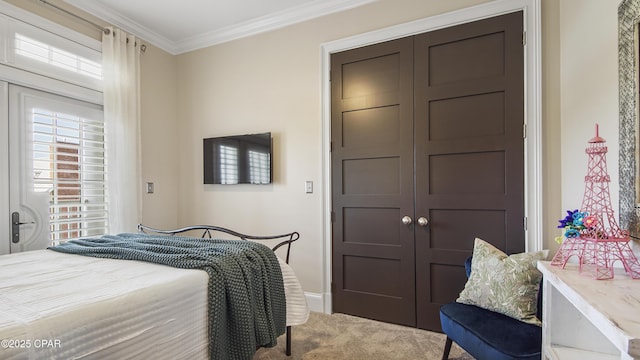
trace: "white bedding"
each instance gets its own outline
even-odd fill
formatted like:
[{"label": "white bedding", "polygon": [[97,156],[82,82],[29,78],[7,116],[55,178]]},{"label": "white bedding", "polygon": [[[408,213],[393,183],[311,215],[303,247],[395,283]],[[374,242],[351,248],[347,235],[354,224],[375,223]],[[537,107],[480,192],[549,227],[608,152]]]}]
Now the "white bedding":
[{"label": "white bedding", "polygon": [[[48,250],[41,250],[0,256],[0,359],[133,359],[137,358],[170,359],[208,359],[207,314],[207,273],[200,270],[179,269],[150,263],[124,260],[103,259],[60,253]],[[289,266],[281,261],[287,299],[287,325],[296,325],[306,322],[309,311],[300,284]]]}]

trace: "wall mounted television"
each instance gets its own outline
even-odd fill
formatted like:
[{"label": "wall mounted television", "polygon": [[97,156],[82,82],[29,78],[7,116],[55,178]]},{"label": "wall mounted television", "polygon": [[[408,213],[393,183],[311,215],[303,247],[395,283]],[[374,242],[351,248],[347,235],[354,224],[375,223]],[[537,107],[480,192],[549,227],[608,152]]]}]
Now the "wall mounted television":
[{"label": "wall mounted television", "polygon": [[272,147],[271,132],[263,133],[207,138],[203,139],[204,184],[272,184]]}]

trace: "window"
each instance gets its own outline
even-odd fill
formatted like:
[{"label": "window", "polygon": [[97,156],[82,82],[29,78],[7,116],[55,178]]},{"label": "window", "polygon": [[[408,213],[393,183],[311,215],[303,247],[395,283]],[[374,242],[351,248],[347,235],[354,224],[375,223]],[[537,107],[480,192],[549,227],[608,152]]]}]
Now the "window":
[{"label": "window", "polygon": [[9,65],[3,72],[19,70],[24,71],[18,76],[22,79],[31,77],[35,74],[100,92],[102,88],[102,63],[101,42],[67,30],[60,30],[64,35],[56,34],[56,24],[51,24],[35,26],[17,19],[17,18],[0,14],[0,65]]},{"label": "window", "polygon": [[70,52],[47,44],[18,33],[15,33],[15,51],[16,55],[22,56],[79,74],[88,76],[97,79],[102,79],[102,71],[101,64]]}]

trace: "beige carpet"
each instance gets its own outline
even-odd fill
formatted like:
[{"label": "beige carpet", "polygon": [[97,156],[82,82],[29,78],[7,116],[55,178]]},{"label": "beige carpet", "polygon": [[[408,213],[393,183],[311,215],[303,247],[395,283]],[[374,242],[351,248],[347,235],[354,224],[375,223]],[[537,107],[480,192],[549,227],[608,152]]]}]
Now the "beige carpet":
[{"label": "beige carpet", "polygon": [[[252,360],[265,360],[288,359],[295,360],[304,359],[335,360],[339,359],[358,360],[410,360],[414,359],[431,360],[441,359],[445,341],[443,334],[365,319],[342,314],[331,314],[311,313],[309,320],[306,324],[294,327],[292,333],[292,354],[290,358],[285,355],[285,336],[280,336],[277,347],[266,349],[259,349]],[[454,344],[451,350],[449,359],[474,359]]]}]

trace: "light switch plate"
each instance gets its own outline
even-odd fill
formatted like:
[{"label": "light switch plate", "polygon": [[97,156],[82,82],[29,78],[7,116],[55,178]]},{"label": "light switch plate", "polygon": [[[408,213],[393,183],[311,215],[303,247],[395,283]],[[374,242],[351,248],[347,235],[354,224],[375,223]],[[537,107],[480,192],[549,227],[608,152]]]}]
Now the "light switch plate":
[{"label": "light switch plate", "polygon": [[308,193],[313,193],[313,181],[306,181],[305,184],[305,192]]},{"label": "light switch plate", "polygon": [[155,193],[154,192],[154,183],[152,182],[147,182],[146,185],[146,193],[151,194]]}]

